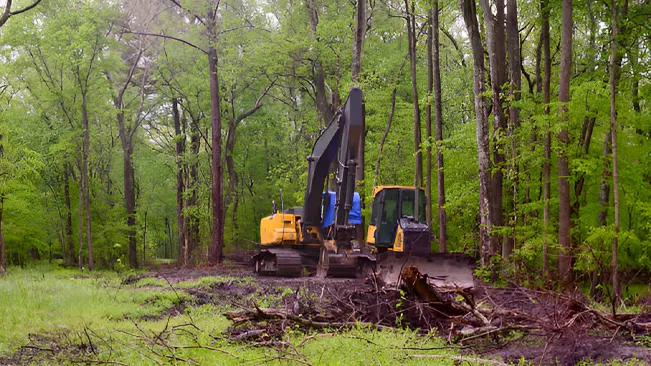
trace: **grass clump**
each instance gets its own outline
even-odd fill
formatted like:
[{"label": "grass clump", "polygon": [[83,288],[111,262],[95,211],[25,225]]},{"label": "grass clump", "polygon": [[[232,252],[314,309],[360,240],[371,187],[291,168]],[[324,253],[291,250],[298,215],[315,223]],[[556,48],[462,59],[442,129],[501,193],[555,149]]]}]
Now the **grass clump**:
[{"label": "grass clump", "polygon": [[216,284],[227,283],[231,282],[240,285],[253,285],[255,281],[252,277],[243,277],[221,276],[205,276],[207,277],[202,277],[196,280],[179,282],[178,284],[174,285],[174,287],[179,288],[195,288],[199,287],[207,289]]}]

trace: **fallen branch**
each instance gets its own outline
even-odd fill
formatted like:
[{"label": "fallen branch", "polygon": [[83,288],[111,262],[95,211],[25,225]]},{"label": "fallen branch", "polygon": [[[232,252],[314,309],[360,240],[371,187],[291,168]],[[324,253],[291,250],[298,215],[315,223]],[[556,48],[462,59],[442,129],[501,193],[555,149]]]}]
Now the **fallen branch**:
[{"label": "fallen branch", "polygon": [[372,327],[378,329],[394,329],[391,327],[373,323],[361,322],[330,322],[316,321],[296,316],[281,309],[267,308],[262,308],[256,307],[255,310],[249,309],[230,311],[224,314],[227,319],[231,320],[235,323],[241,323],[254,320],[258,321],[275,319],[290,320],[305,327],[321,329],[324,328],[333,328],[352,327],[363,326]]},{"label": "fallen branch", "polygon": [[417,354],[419,355],[411,355],[410,357],[421,359],[448,359],[457,361],[462,362],[466,361],[473,364],[488,364],[502,366],[509,366],[505,363],[500,361],[495,360],[478,358],[474,357],[459,356],[453,355],[423,355]]}]

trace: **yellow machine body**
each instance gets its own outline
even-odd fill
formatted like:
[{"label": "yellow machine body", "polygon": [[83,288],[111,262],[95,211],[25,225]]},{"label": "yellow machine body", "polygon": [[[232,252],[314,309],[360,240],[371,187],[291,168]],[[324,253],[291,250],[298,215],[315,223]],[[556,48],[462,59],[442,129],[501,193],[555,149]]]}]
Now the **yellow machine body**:
[{"label": "yellow machine body", "polygon": [[[405,216],[413,216],[413,203],[415,194],[415,190],[413,186],[402,186],[393,185],[389,186],[378,186],[374,187],[372,197],[372,208],[371,219],[367,231],[366,243],[375,247],[378,252],[386,251],[399,252],[404,252],[405,248],[405,231],[399,223],[399,218]],[[422,219],[414,221],[421,223],[421,230],[427,229],[422,217],[425,213],[425,205],[424,191],[421,190],[421,209],[419,213]],[[415,237],[426,246],[430,239],[429,233],[417,236]]]},{"label": "yellow machine body", "polygon": [[312,226],[307,226],[305,233],[308,240],[303,240],[303,232],[300,221],[301,219],[300,208],[292,208],[263,218],[260,222],[260,242],[262,246],[295,245],[302,245],[306,243],[319,243],[321,238],[318,227]]}]

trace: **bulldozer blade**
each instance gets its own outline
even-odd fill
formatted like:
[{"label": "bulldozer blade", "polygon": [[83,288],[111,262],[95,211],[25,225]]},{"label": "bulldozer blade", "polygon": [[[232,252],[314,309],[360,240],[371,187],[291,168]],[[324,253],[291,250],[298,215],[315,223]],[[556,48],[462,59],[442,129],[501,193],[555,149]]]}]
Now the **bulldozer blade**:
[{"label": "bulldozer blade", "polygon": [[376,271],[387,285],[396,286],[400,284],[403,269],[411,266],[417,268],[420,273],[427,276],[428,282],[438,287],[448,287],[473,288],[474,284],[473,273],[475,260],[471,257],[467,255],[459,253],[433,253],[426,256],[412,256],[402,253],[386,252],[378,255],[376,265]]}]

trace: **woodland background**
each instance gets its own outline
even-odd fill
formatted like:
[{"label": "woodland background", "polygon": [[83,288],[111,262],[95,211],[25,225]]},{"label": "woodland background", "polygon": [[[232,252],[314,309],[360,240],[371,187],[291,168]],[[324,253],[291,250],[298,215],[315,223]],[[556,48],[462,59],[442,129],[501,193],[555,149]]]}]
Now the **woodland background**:
[{"label": "woodland background", "polygon": [[0,23],[0,245],[3,249],[0,270],[39,259],[63,258],[65,265],[110,268],[137,267],[160,258],[173,258],[185,265],[220,262],[224,252],[252,248],[259,238],[259,219],[270,214],[272,199],[286,208],[301,204],[307,172],[306,158],[320,130],[343,103],[350,85],[360,85],[364,92],[366,115],[365,163],[360,187],[368,217],[371,187],[382,184],[424,185],[431,194],[429,218],[438,240],[432,247],[475,254],[488,269],[500,267],[499,275],[516,274],[525,281],[572,280],[590,282],[593,296],[611,280],[613,260],[627,281],[646,274],[651,266],[651,73],[651,4],[642,0],[621,0],[461,1],[230,0],[84,1],[44,0],[7,2]]}]

